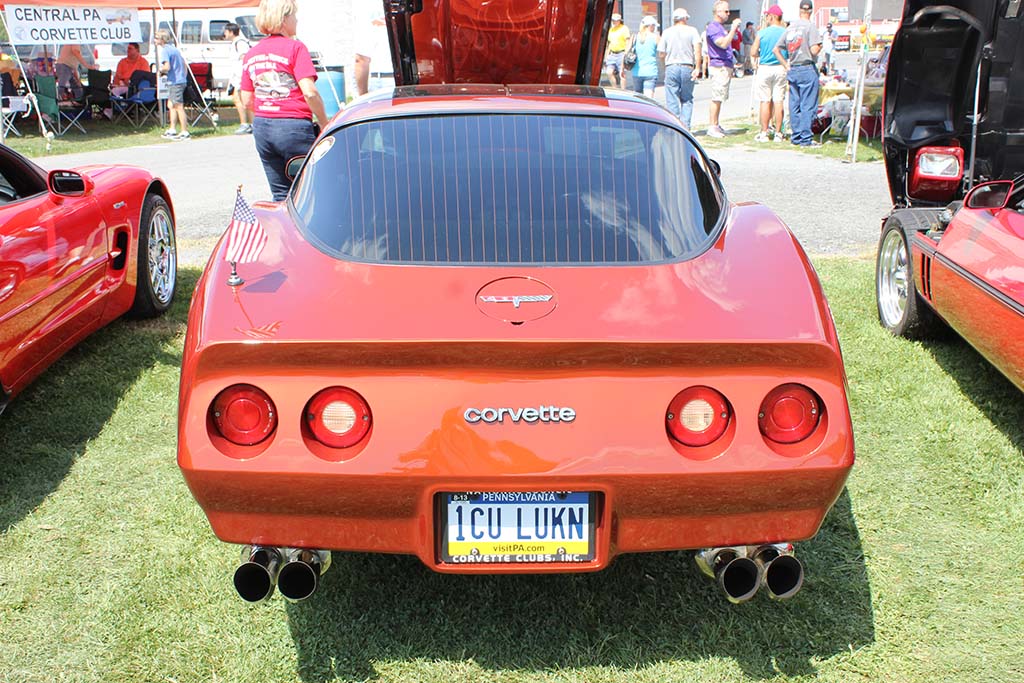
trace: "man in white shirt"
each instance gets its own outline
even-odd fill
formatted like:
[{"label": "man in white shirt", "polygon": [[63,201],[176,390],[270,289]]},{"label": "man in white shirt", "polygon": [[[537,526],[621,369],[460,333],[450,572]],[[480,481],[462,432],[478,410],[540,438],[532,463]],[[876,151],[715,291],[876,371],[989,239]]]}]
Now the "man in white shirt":
[{"label": "man in white shirt", "polygon": [[358,16],[355,34],[355,57],[354,74],[357,95],[363,95],[369,92],[371,64],[379,64],[378,69],[390,72],[391,62],[390,49],[384,12],[382,3],[369,3]]},{"label": "man in white shirt", "polygon": [[667,107],[682,123],[685,128],[689,130],[692,118],[694,81],[700,76],[702,62],[701,37],[697,29],[686,24],[690,16],[686,9],[680,7],[673,10],[673,25],[664,31],[658,45],[659,59],[665,64],[665,90]]}]

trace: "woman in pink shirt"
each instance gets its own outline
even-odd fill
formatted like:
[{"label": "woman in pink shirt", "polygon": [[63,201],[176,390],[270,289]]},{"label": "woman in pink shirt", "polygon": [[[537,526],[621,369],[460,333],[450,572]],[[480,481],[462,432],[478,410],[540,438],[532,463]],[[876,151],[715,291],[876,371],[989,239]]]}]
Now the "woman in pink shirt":
[{"label": "woman in pink shirt", "polygon": [[315,141],[317,132],[312,120],[314,115],[321,127],[328,122],[323,103],[315,86],[316,75],[308,48],[295,38],[297,23],[297,6],[295,0],[261,0],[256,17],[257,28],[268,36],[248,51],[244,61],[240,91],[243,104],[254,112],[253,135],[275,202],[285,199],[291,184],[284,171],[289,158],[305,155]]}]

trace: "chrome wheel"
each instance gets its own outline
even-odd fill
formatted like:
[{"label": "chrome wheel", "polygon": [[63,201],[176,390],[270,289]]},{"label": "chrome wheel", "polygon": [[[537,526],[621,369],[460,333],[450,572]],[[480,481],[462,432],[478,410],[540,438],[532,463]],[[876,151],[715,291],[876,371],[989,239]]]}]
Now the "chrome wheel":
[{"label": "chrome wheel", "polygon": [[153,294],[158,303],[162,307],[168,305],[175,291],[176,277],[176,249],[172,223],[169,213],[162,206],[153,211],[148,228],[148,261],[150,282]]},{"label": "chrome wheel", "polygon": [[897,327],[905,320],[908,299],[909,273],[907,248],[900,230],[890,230],[883,240],[879,253],[876,277],[877,286],[878,308],[883,324],[890,329]]}]

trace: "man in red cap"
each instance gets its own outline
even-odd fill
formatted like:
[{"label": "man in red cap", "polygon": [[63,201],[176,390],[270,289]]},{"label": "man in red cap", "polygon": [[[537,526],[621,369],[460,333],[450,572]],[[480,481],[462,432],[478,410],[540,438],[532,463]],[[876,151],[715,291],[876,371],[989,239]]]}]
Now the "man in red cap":
[{"label": "man in red cap", "polygon": [[771,138],[769,131],[769,122],[774,119],[775,127],[774,141],[780,142],[784,140],[782,128],[784,111],[783,110],[788,84],[786,78],[786,71],[774,53],[774,47],[785,30],[782,26],[782,9],[777,5],[772,5],[766,12],[766,26],[758,32],[752,47],[752,56],[755,72],[754,91],[760,104],[760,131],[754,139],[758,142],[769,142]]}]

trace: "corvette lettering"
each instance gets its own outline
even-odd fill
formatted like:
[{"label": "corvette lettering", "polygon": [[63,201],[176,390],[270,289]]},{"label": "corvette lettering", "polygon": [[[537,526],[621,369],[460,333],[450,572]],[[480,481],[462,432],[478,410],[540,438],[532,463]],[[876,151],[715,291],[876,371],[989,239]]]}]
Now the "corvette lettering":
[{"label": "corvette lettering", "polygon": [[486,295],[480,297],[481,301],[488,303],[512,303],[515,308],[519,308],[521,303],[538,302],[546,302],[552,300],[552,295],[528,295],[498,296]]},{"label": "corvette lettering", "polygon": [[482,422],[490,424],[499,423],[504,423],[506,418],[515,423],[524,422],[528,423],[545,422],[573,422],[576,417],[576,412],[573,408],[550,406],[540,406],[527,408],[469,408],[464,413],[464,419],[471,424]]}]

